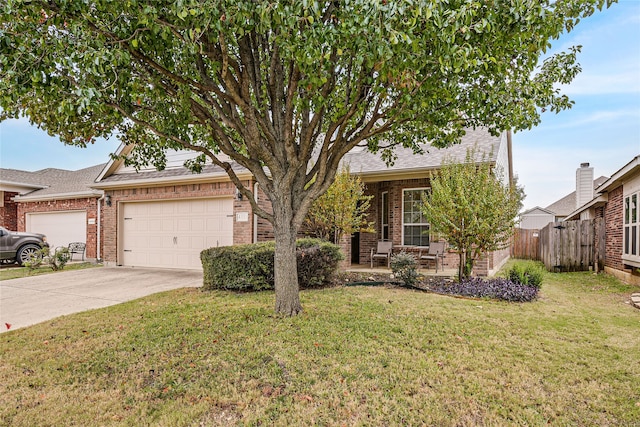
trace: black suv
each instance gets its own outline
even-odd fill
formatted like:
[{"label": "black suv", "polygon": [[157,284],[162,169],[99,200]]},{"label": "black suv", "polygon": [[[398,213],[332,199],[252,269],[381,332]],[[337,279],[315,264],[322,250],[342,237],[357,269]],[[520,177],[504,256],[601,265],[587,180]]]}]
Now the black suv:
[{"label": "black suv", "polygon": [[16,232],[10,231],[0,226],[0,262],[5,263],[11,263],[16,262],[20,265],[29,260],[32,256],[37,255],[41,248],[48,247],[45,235],[36,233]]}]

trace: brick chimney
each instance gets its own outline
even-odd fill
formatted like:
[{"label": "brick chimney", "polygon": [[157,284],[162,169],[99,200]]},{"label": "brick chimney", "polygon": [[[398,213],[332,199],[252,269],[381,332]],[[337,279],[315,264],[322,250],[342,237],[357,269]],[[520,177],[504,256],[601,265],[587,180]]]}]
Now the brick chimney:
[{"label": "brick chimney", "polygon": [[594,195],[594,188],[593,184],[594,178],[594,171],[592,166],[591,168],[589,163],[581,163],[580,167],[576,171],[576,209],[577,209],[593,199]]}]

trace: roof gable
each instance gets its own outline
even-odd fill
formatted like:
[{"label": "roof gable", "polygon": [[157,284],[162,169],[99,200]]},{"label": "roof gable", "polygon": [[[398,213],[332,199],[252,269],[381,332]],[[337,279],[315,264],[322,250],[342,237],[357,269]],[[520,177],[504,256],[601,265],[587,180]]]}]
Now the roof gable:
[{"label": "roof gable", "polygon": [[[12,170],[7,175],[16,177],[20,176],[29,181],[38,184],[37,188],[15,197],[17,201],[31,201],[66,198],[89,197],[101,195],[101,192],[91,188],[95,178],[103,168],[104,164],[73,171],[51,168],[33,172]],[[2,170],[2,180],[5,177],[4,170]]]}]

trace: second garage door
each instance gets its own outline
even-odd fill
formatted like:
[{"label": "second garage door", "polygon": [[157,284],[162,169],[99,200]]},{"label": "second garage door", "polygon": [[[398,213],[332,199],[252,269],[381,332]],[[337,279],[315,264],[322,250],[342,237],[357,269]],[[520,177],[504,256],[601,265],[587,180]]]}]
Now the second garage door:
[{"label": "second garage door", "polygon": [[123,204],[121,220],[121,264],[127,266],[196,269],[201,269],[200,253],[204,248],[233,245],[233,198],[217,198],[212,199],[148,202],[132,202]]},{"label": "second garage door", "polygon": [[37,213],[26,213],[26,232],[41,233],[47,235],[47,240],[51,248],[65,247],[72,242],[81,242],[86,243],[87,239],[87,215],[85,210],[80,211],[68,211]]}]

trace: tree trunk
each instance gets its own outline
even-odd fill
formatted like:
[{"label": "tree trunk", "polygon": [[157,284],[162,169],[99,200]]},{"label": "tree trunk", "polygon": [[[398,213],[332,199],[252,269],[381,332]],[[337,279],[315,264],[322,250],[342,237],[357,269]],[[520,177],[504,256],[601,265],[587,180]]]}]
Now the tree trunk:
[{"label": "tree trunk", "polygon": [[279,218],[274,225],[274,231],[276,244],[275,249],[275,260],[274,264],[275,274],[275,309],[276,313],[288,316],[294,316],[301,312],[302,308],[299,297],[299,289],[296,256],[296,243],[297,231],[296,227],[291,226],[291,218]]},{"label": "tree trunk", "polygon": [[464,276],[465,266],[466,262],[465,251],[460,251],[459,254],[459,260],[458,277],[458,281],[461,282],[465,278]]}]

